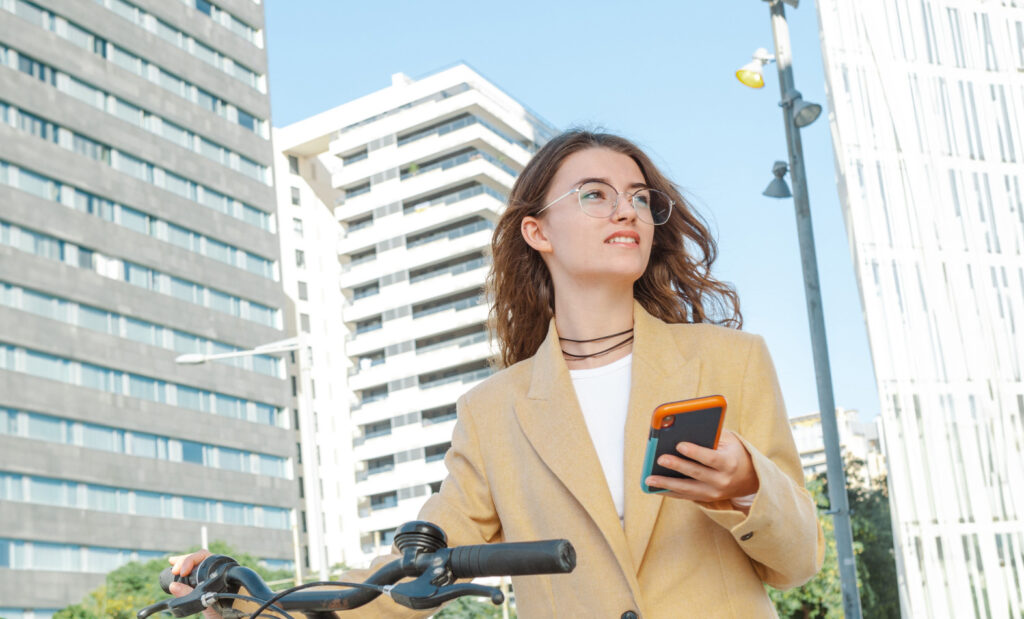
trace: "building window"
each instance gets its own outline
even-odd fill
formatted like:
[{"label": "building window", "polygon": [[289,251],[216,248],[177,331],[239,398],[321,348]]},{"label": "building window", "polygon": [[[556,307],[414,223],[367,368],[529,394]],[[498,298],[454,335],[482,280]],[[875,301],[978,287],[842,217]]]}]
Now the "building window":
[{"label": "building window", "polygon": [[369,284],[357,287],[353,289],[353,300],[357,300],[366,297],[375,295],[379,293],[379,281],[374,281]]},{"label": "building window", "polygon": [[350,233],[369,227],[373,224],[373,215],[372,213],[366,216],[347,222],[347,232]]},{"label": "building window", "polygon": [[288,159],[289,169],[290,173],[295,174],[299,174],[299,162],[297,157],[293,155],[288,155]]},{"label": "building window", "polygon": [[345,191],[345,198],[350,198],[367,193],[371,192],[371,183],[369,181],[365,182],[365,183],[347,188]]},{"label": "building window", "polygon": [[306,263],[305,260],[305,255],[303,250],[295,250],[295,258],[296,266],[300,268],[304,267]]},{"label": "building window", "polygon": [[342,157],[343,165],[349,165],[362,160],[366,159],[368,156],[368,149],[364,148],[363,149],[352,154],[348,155]]},{"label": "building window", "polygon": [[394,470],[395,464],[395,460],[394,455],[389,455],[387,456],[371,459],[367,461],[367,474],[372,475],[386,472]]},{"label": "building window", "polygon": [[376,401],[386,399],[388,394],[388,385],[384,384],[366,389],[363,389],[360,394],[361,396],[361,403],[365,404]]},{"label": "building window", "polygon": [[297,187],[290,187],[291,197],[291,203],[297,206],[301,205],[300,194],[300,189]]},{"label": "building window", "polygon": [[367,250],[352,254],[350,258],[350,265],[353,266],[374,260],[376,257],[376,247],[372,247]]},{"label": "building window", "polygon": [[381,421],[366,424],[362,426],[364,438],[370,438],[387,435],[391,434],[392,424],[391,419],[386,419]]},{"label": "building window", "polygon": [[356,324],[356,334],[360,334],[382,328],[382,317],[379,315],[365,320],[357,321]]},{"label": "building window", "polygon": [[298,284],[298,298],[301,300],[308,300],[308,286],[306,282],[299,281]]},{"label": "building window", "polygon": [[297,218],[293,218],[293,229],[296,235],[301,238],[303,235],[303,223],[301,219]]},{"label": "building window", "polygon": [[384,509],[397,506],[397,501],[398,499],[396,491],[384,493],[370,496],[370,505],[372,510]]},{"label": "building window", "polygon": [[310,324],[310,316],[307,314],[300,314],[300,327],[303,332],[309,333],[311,329]]},{"label": "building window", "polygon": [[423,425],[427,425],[455,419],[457,416],[456,406],[453,404],[421,411],[421,417]]},{"label": "building window", "polygon": [[424,451],[425,458],[426,462],[430,462],[444,459],[445,454],[451,446],[450,442],[440,444],[427,446]]},{"label": "building window", "polygon": [[385,350],[379,350],[369,353],[367,353],[358,357],[358,362],[357,364],[360,370],[367,369],[374,366],[382,364],[385,362]]}]

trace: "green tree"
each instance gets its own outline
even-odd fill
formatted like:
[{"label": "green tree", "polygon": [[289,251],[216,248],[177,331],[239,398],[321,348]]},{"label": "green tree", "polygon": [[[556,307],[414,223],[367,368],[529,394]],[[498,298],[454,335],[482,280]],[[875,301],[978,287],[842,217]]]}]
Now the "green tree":
[{"label": "green tree", "polygon": [[[874,480],[868,485],[848,483],[848,496],[851,512],[851,526],[854,540],[860,547],[857,557],[858,579],[864,616],[885,619],[900,619],[900,609],[887,481],[884,476]],[[854,459],[847,459],[846,466],[848,478],[860,480],[864,462]],[[827,494],[827,480],[824,487]]]},{"label": "green tree", "polygon": [[[107,574],[104,584],[87,595],[82,602],[66,607],[55,614],[53,619],[133,619],[138,609],[169,597],[159,586],[159,573],[169,565],[166,559],[155,559],[145,563],[131,562]],[[269,570],[259,565],[257,560],[250,555],[236,552],[224,542],[216,541],[210,544],[210,552],[231,556],[242,565],[254,569],[266,580],[282,580],[294,576],[290,571]],[[187,552],[192,552],[199,549],[195,547]]]},{"label": "green tree", "polygon": [[[865,463],[855,459],[848,459],[845,464],[847,479],[847,491],[857,567],[858,588],[864,617],[898,619],[900,615],[891,523],[886,481],[884,477],[865,486],[860,473]],[[784,592],[769,588],[769,593],[781,617],[789,619],[838,618],[843,617],[842,600],[832,518],[821,513],[819,517],[826,540],[826,552],[822,570],[804,586]],[[821,512],[829,508],[826,473],[819,473],[806,484]]]},{"label": "green tree", "polygon": [[[502,606],[496,606],[490,602],[480,598],[463,597],[455,600],[444,607],[441,611],[434,615],[434,619],[502,619]],[[514,608],[510,608],[509,619],[515,619],[517,616]]]}]

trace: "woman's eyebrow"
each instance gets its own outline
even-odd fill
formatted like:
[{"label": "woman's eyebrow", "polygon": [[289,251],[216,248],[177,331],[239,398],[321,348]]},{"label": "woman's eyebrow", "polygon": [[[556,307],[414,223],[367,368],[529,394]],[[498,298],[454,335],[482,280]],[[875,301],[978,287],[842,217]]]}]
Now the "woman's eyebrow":
[{"label": "woman's eyebrow", "polygon": [[[577,181],[576,186],[578,186],[590,182],[601,182],[614,187],[610,180],[604,177],[587,177]],[[649,188],[650,186],[644,182],[635,182],[627,186],[627,189],[642,188]]]}]

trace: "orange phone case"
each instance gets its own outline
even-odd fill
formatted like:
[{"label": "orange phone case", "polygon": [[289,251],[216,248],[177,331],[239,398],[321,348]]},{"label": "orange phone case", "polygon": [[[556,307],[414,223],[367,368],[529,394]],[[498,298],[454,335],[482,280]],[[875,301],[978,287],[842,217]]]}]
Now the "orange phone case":
[{"label": "orange phone case", "polygon": [[717,447],[724,421],[726,401],[722,395],[715,395],[668,403],[657,406],[652,416],[650,434],[641,478],[642,488],[645,492],[652,493],[668,492],[664,488],[650,488],[646,483],[647,476],[655,475],[688,479],[689,477],[657,464],[657,459],[663,454],[670,453],[677,456],[676,445],[680,442],[690,442],[712,449]]}]

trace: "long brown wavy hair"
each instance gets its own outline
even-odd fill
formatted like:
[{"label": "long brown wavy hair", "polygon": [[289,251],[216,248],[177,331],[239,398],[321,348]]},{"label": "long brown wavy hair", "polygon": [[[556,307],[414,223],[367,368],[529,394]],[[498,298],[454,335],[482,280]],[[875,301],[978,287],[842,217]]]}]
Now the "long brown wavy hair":
[{"label": "long brown wavy hair", "polygon": [[552,180],[564,160],[574,153],[591,148],[606,148],[628,156],[637,163],[648,186],[666,192],[676,204],[667,223],[656,226],[650,260],[644,273],[634,284],[633,297],[652,315],[667,323],[693,323],[710,322],[736,328],[743,326],[738,297],[733,287],[711,277],[710,269],[717,256],[717,247],[704,221],[685,200],[676,186],[663,175],[644,152],[630,141],[616,135],[580,130],[571,130],[552,139],[536,153],[516,180],[508,199],[508,207],[498,220],[492,239],[492,263],[486,286],[491,305],[490,326],[498,341],[501,365],[507,367],[534,355],[545,337],[555,306],[554,288],[549,272],[539,253],[527,244],[521,234],[521,222],[525,216],[537,216]]}]

